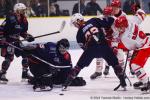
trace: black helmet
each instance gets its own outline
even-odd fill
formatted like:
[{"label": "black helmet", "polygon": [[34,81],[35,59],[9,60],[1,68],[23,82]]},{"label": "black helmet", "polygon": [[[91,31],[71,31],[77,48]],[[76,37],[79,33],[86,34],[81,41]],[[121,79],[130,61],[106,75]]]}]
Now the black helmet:
[{"label": "black helmet", "polygon": [[63,46],[62,47],[69,49],[70,45],[69,41],[67,41],[69,40],[65,38],[63,39],[62,39],[57,42],[57,46],[59,47]]}]

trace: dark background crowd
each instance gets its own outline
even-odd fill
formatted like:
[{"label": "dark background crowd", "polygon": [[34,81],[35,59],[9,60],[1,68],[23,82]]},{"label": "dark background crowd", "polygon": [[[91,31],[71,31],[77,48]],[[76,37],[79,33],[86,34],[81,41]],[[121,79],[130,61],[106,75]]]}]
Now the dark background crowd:
[{"label": "dark background crowd", "polygon": [[[92,15],[102,14],[102,11],[103,7],[110,4],[111,0],[0,0],[0,16],[1,18],[6,16],[7,14],[13,10],[14,3],[15,4],[19,2],[24,3],[27,7],[27,11],[26,13],[28,17],[33,17],[35,16],[39,17],[52,16],[69,16],[75,13],[80,12],[82,14],[87,16]],[[125,13],[130,14],[131,14],[131,5],[135,3],[140,4],[142,8],[146,13],[150,13],[150,0],[121,0],[122,2],[122,8]],[[66,6],[65,3],[67,2],[73,5],[73,6],[64,7]],[[69,9],[66,9],[67,8]]]}]

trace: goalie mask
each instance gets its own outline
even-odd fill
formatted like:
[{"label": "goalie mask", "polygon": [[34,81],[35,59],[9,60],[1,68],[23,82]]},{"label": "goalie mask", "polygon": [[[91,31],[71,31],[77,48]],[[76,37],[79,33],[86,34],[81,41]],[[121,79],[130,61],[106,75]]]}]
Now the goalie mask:
[{"label": "goalie mask", "polygon": [[61,40],[57,42],[57,46],[60,53],[63,54],[69,49],[70,45],[68,40],[66,39],[61,39]]}]

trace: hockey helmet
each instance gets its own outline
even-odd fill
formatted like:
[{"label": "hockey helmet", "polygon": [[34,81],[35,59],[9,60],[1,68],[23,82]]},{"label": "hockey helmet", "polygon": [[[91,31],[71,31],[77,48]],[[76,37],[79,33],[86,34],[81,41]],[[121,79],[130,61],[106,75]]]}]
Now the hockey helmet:
[{"label": "hockey helmet", "polygon": [[71,24],[75,26],[76,27],[78,27],[78,24],[81,24],[78,22],[83,21],[84,21],[84,16],[83,18],[82,14],[78,13],[76,13],[72,15],[71,20]]},{"label": "hockey helmet", "polygon": [[14,5],[14,12],[21,11],[27,10],[26,9],[27,7],[22,3],[18,3]]},{"label": "hockey helmet", "polygon": [[136,13],[137,10],[141,8],[139,4],[134,3],[134,4],[131,5],[131,9],[133,13]]},{"label": "hockey helmet", "polygon": [[121,7],[121,4],[120,0],[112,0],[111,5],[113,7]]},{"label": "hockey helmet", "polygon": [[106,6],[103,11],[103,14],[107,16],[107,15],[111,15],[113,10],[111,6]]},{"label": "hockey helmet", "polygon": [[128,26],[128,22],[126,17],[125,16],[122,16],[118,17],[115,21],[115,27],[120,28],[124,27],[127,28]]}]

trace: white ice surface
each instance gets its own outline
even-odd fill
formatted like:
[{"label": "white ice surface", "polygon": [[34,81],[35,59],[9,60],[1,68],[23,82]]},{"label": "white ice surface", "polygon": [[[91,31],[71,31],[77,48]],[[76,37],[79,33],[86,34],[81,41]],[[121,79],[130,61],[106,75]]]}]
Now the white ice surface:
[{"label": "white ice surface", "polygon": [[[22,69],[21,64],[21,58],[15,58],[10,67],[7,73],[7,77],[9,80],[8,84],[4,85],[5,84],[0,84],[0,100],[150,100],[150,96],[149,94],[145,95],[142,94],[140,90],[136,90],[129,86],[129,83],[126,91],[117,90],[119,91],[113,91],[114,88],[119,84],[117,79],[114,74],[112,68],[111,68],[109,76],[106,79],[103,75],[102,77],[95,80],[90,80],[90,76],[95,70],[95,58],[93,61],[90,65],[89,67],[85,68],[80,72],[79,76],[83,76],[87,83],[87,85],[86,86],[80,87],[70,87],[67,89],[69,90],[62,93],[65,95],[59,95],[61,93],[61,88],[55,88],[51,91],[45,92],[33,92],[32,87],[31,85],[24,84],[20,82],[21,80],[21,73]],[[70,50],[70,52],[72,56],[73,65],[75,65],[82,52],[81,50]],[[150,77],[150,62],[149,59],[145,66],[146,71]],[[137,81],[137,79],[135,78],[131,78],[130,76],[130,79],[132,82],[133,83]],[[2,63],[3,59],[4,58],[0,57],[0,63]],[[129,76],[129,70],[127,67],[127,73]]]}]

